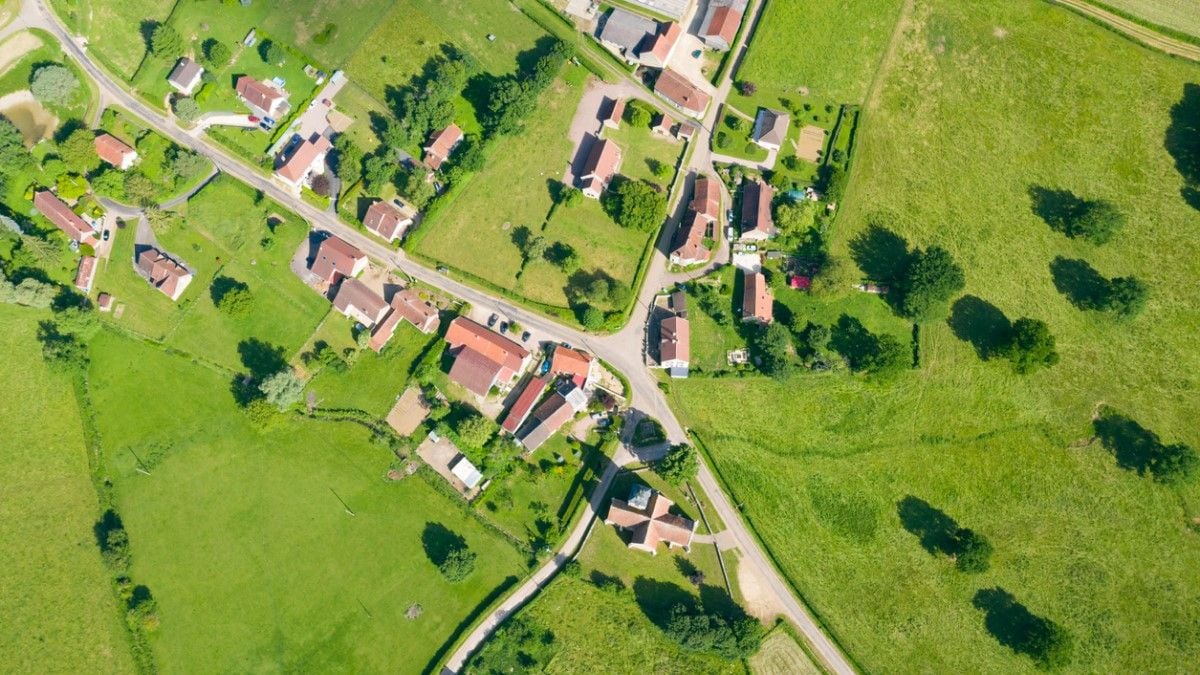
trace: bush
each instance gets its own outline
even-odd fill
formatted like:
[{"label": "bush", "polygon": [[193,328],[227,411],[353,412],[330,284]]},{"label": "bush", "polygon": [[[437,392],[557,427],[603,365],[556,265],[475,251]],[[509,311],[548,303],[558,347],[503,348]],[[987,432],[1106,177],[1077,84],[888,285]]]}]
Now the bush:
[{"label": "bush", "polygon": [[449,582],[458,582],[466,579],[474,572],[477,555],[464,546],[450,551],[438,566],[439,571]]},{"label": "bush", "polygon": [[667,206],[665,195],[649,183],[621,178],[603,195],[602,205],[613,220],[623,227],[631,228],[647,232],[654,230],[661,225],[666,217]]},{"label": "bush", "polygon": [[654,463],[653,468],[656,473],[669,482],[676,485],[681,485],[697,475],[699,468],[699,463],[696,451],[688,444],[679,444],[671,447],[663,458]]},{"label": "bush", "polygon": [[652,112],[645,105],[638,101],[631,100],[628,104],[626,108],[625,118],[631,126],[638,127],[649,127],[652,122]]},{"label": "bush", "polygon": [[65,106],[69,104],[79,85],[79,81],[70,69],[62,65],[52,64],[39,67],[33,74],[30,83],[30,90],[36,99],[45,104],[60,106]]},{"label": "bush", "polygon": [[741,131],[745,126],[745,120],[736,115],[730,114],[725,116],[725,124],[731,129],[735,131]]},{"label": "bush", "polygon": [[718,131],[715,137],[715,144],[718,149],[727,149],[732,143],[730,136],[723,131]]},{"label": "bush", "polygon": [[231,50],[226,44],[214,38],[210,38],[203,43],[203,59],[206,66],[211,70],[220,70],[228,63],[231,57]]},{"label": "bush", "polygon": [[279,44],[272,40],[264,40],[259,46],[259,53],[264,62],[271,65],[283,65],[286,60],[286,52]]},{"label": "bush", "polygon": [[1006,352],[1012,362],[1014,371],[1020,374],[1028,374],[1044,367],[1049,367],[1058,363],[1059,357],[1055,349],[1055,340],[1046,323],[1039,320],[1023,317],[1013,323],[1011,340]]},{"label": "bush", "polygon": [[175,115],[186,124],[191,124],[200,116],[201,112],[198,103],[194,98],[188,97],[182,97],[175,100],[173,105]]},{"label": "bush", "polygon": [[150,47],[153,56],[164,59],[172,59],[177,57],[182,53],[184,46],[183,37],[173,28],[164,24],[160,24],[153,31],[151,36]]},{"label": "bush", "polygon": [[300,401],[306,384],[290,368],[286,368],[266,378],[258,387],[267,402],[275,406],[281,411],[285,411]]}]

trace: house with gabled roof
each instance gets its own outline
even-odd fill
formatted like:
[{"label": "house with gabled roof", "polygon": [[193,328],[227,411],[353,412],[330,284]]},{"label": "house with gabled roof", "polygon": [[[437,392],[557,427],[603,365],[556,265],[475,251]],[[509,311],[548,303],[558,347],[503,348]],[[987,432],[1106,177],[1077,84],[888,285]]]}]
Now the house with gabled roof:
[{"label": "house with gabled roof", "polygon": [[33,201],[36,210],[67,235],[69,239],[80,244],[95,246],[98,242],[95,231],[78,215],[74,213],[68,205],[48,190],[40,190],[35,193]]},{"label": "house with gabled roof", "polygon": [[711,221],[701,214],[689,209],[686,213],[675,235],[673,247],[669,255],[669,259],[672,264],[684,266],[699,264],[708,260],[710,252],[704,245],[704,239],[711,225]]},{"label": "house with gabled roof", "polygon": [[276,176],[295,189],[308,184],[313,176],[325,173],[325,159],[328,153],[332,148],[332,144],[328,138],[321,134],[314,134],[310,137],[293,144],[286,158],[276,169]]},{"label": "house with gabled roof", "polygon": [[730,49],[735,39],[747,5],[747,0],[709,0],[698,36],[709,48],[724,51]]},{"label": "house with gabled roof", "polygon": [[620,148],[616,143],[608,139],[596,139],[590,149],[579,179],[579,187],[584,195],[594,199],[598,199],[619,169],[622,157]]},{"label": "house with gabled roof", "polygon": [[191,96],[202,78],[204,68],[195,61],[187,57],[181,57],[168,77],[168,82],[173,88],[186,96]]},{"label": "house with gabled roof", "polygon": [[465,317],[458,317],[451,322],[445,336],[449,351],[455,359],[449,374],[450,379],[480,397],[487,396],[492,387],[503,387],[524,370],[530,359],[530,353],[515,342]]},{"label": "house with gabled roof", "polygon": [[400,322],[407,321],[421,332],[427,334],[435,331],[439,323],[439,309],[431,302],[421,298],[418,292],[411,288],[406,288],[395,293],[390,303],[391,310],[382,321],[378,323],[372,333],[368,346],[376,352],[380,352],[393,335]]},{"label": "house with gabled roof", "polygon": [[627,499],[612,498],[604,522],[630,534],[629,547],[656,555],[659,544],[665,542],[669,548],[680,547],[689,552],[696,528],[695,521],[670,512],[674,502],[644,484],[638,483],[633,486]]},{"label": "house with gabled roof", "polygon": [[625,100],[617,98],[606,98],[605,109],[605,113],[602,119],[602,124],[606,127],[615,129],[619,128],[626,106]]},{"label": "house with gabled roof", "polygon": [[773,197],[773,187],[759,179],[751,180],[747,179],[742,181],[741,219],[741,240],[760,241],[776,236],[776,231],[771,213],[771,204]]},{"label": "house with gabled roof", "polygon": [[530,419],[518,436],[518,442],[530,453],[534,452],[565,424],[587,407],[587,395],[572,382],[566,382],[540,404],[533,412]]},{"label": "house with gabled roof", "polygon": [[341,283],[334,298],[333,305],[342,314],[356,321],[369,329],[384,320],[390,309],[389,305],[376,293],[365,284],[357,279],[351,278],[345,278]]},{"label": "house with gabled roof", "polygon": [[110,134],[102,133],[94,138],[94,148],[101,160],[122,171],[129,169],[138,160],[138,154],[136,150]]},{"label": "house with gabled roof", "polygon": [[514,435],[526,420],[536,404],[541,398],[553,378],[551,374],[539,376],[531,376],[524,384],[516,399],[510,407],[501,425],[502,430]]},{"label": "house with gabled roof", "polygon": [[765,149],[778,151],[785,141],[790,122],[790,116],[784,112],[768,108],[760,108],[757,113],[751,136],[754,143]]},{"label": "house with gabled roof", "polygon": [[449,126],[436,132],[431,136],[429,144],[424,149],[424,162],[431,169],[438,170],[462,141],[464,137],[462,130],[452,122]]},{"label": "house with gabled roof", "polygon": [[654,91],[660,95],[677,108],[687,114],[694,117],[701,117],[707,108],[711,99],[709,95],[680,74],[665,68],[660,74],[655,84]]},{"label": "house with gabled roof", "polygon": [[579,350],[557,345],[554,349],[549,372],[555,375],[564,376],[581,388],[586,389],[593,385],[599,376],[599,365],[597,359],[590,354]]},{"label": "house with gabled roof", "polygon": [[288,110],[287,93],[270,84],[258,80],[247,75],[241,75],[235,83],[235,89],[238,96],[255,115],[276,119]]},{"label": "house with gabled roof", "polygon": [[674,22],[659,24],[656,33],[646,35],[642,42],[638,54],[638,58],[644,65],[657,68],[665,68],[674,51],[683,31],[679,24]]},{"label": "house with gabled roof", "polygon": [[84,292],[85,294],[90,292],[93,285],[97,267],[97,258],[94,256],[85,255],[80,258],[74,283],[75,287]]},{"label": "house with gabled roof", "polygon": [[662,320],[659,325],[659,367],[667,370],[669,375],[674,378],[687,378],[690,361],[690,329],[688,320],[682,316],[674,315]]},{"label": "house with gabled roof", "polygon": [[154,247],[147,247],[138,254],[136,262],[136,267],[143,277],[154,287],[173,301],[177,301],[192,280],[194,275],[181,263]]},{"label": "house with gabled roof", "polygon": [[310,271],[322,281],[328,284],[332,284],[344,277],[355,277],[366,269],[368,262],[366,254],[341,238],[331,234],[319,243]]},{"label": "house with gabled roof", "polygon": [[742,321],[754,321],[764,324],[772,323],[773,307],[773,295],[767,283],[765,276],[760,272],[747,272],[743,270],[743,288]]},{"label": "house with gabled roof", "polygon": [[417,210],[410,205],[402,202],[377,200],[367,210],[363,220],[364,227],[369,231],[381,237],[390,243],[403,236],[406,230],[414,221]]}]

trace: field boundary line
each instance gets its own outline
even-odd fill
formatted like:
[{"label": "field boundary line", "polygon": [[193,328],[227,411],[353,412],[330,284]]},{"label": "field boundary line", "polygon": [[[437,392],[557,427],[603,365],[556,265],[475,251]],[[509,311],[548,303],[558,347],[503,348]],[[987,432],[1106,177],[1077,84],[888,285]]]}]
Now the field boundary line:
[{"label": "field boundary line", "polygon": [[1160,27],[1145,21],[1128,18],[1112,10],[1103,4],[1089,0],[1047,0],[1052,4],[1062,7],[1090,21],[1094,22],[1144,46],[1164,53],[1170,56],[1200,62],[1200,45],[1171,36]]}]

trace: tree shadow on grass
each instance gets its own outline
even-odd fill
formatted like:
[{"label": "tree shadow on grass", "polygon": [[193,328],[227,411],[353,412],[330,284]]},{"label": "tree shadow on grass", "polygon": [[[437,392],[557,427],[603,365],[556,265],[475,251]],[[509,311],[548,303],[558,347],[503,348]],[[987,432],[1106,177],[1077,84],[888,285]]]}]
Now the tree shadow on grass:
[{"label": "tree shadow on grass", "polygon": [[1156,433],[1143,427],[1131,418],[1113,410],[1105,410],[1093,423],[1094,431],[1104,448],[1113,454],[1121,468],[1143,474],[1149,470],[1152,458],[1156,455],[1161,443]]},{"label": "tree shadow on grass", "polygon": [[979,358],[986,360],[997,356],[1009,342],[1012,329],[1011,322],[1000,309],[990,303],[972,295],[967,295],[959,299],[953,304],[951,314],[947,322],[956,337],[972,344]]},{"label": "tree shadow on grass", "polygon": [[843,357],[851,369],[856,371],[865,367],[866,363],[877,351],[878,340],[857,318],[843,314],[831,328],[831,336],[828,344],[829,348]]},{"label": "tree shadow on grass", "polygon": [[1085,201],[1069,190],[1062,190],[1035,185],[1031,185],[1028,190],[1031,201],[1032,212],[1056,231],[1062,231],[1067,223],[1086,205]]},{"label": "tree shadow on grass", "polygon": [[427,522],[422,532],[422,545],[427,556],[434,565],[441,566],[452,552],[466,547],[466,541],[462,536],[450,530],[440,523]]},{"label": "tree shadow on grass", "polygon": [[886,284],[894,284],[902,279],[910,262],[910,253],[907,241],[902,237],[889,229],[873,222],[867,229],[850,242],[851,257],[867,277],[873,281]]},{"label": "tree shadow on grass", "polygon": [[254,379],[262,379],[284,369],[287,365],[284,349],[255,338],[250,338],[239,343],[238,352],[244,366]]},{"label": "tree shadow on grass", "polygon": [[1182,190],[1182,197],[1194,208],[1200,209],[1200,85],[1193,83],[1184,84],[1182,98],[1170,109],[1171,122],[1167,129],[1164,142],[1165,148],[1175,161],[1175,166],[1186,184]]},{"label": "tree shadow on grass", "polygon": [[1001,644],[1017,653],[1031,657],[1040,663],[1044,662],[1051,647],[1051,636],[1057,627],[1050,621],[1032,613],[1010,593],[999,587],[978,590],[973,599],[973,606],[985,612],[985,626],[989,633]]},{"label": "tree shadow on grass", "polygon": [[941,554],[952,556],[959,552],[956,537],[959,527],[955,519],[916,496],[909,495],[897,502],[897,513],[904,528],[918,538],[923,548],[932,555]]},{"label": "tree shadow on grass", "polygon": [[664,582],[643,577],[638,577],[633,584],[634,597],[638,605],[646,616],[653,623],[661,628],[665,628],[669,622],[672,611],[676,606],[683,605],[690,612],[695,611],[698,606],[697,599],[683,588],[675,584]]},{"label": "tree shadow on grass", "polygon": [[236,290],[248,290],[248,286],[243,282],[228,276],[217,276],[212,281],[210,287],[210,297],[214,305],[219,305],[222,299],[230,292]]},{"label": "tree shadow on grass", "polygon": [[605,574],[597,570],[593,570],[590,574],[589,579],[594,586],[602,590],[625,590],[625,583],[618,577]]},{"label": "tree shadow on grass", "polygon": [[1076,308],[1084,310],[1098,309],[1104,306],[1109,292],[1109,281],[1102,276],[1087,262],[1081,259],[1070,259],[1059,256],[1050,263],[1050,270],[1055,287]]}]

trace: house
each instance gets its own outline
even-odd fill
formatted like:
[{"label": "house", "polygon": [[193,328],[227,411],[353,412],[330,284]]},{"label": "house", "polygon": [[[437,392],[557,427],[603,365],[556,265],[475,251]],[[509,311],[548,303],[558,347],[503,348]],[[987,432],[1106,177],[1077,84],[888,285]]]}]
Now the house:
[{"label": "house", "polygon": [[94,230],[79,216],[72,211],[66,204],[50,191],[46,190],[40,190],[35,193],[33,203],[37,211],[67,235],[69,239],[80,244],[95,246],[98,242]]},{"label": "house", "polygon": [[722,51],[730,49],[735,38],[747,5],[747,0],[709,0],[706,12],[702,21],[698,36],[709,48]]},{"label": "house", "polygon": [[648,34],[644,38],[638,54],[639,61],[646,66],[657,68],[665,68],[678,43],[683,31],[679,24],[674,22],[659,24],[658,29],[654,34]]},{"label": "house", "polygon": [[548,374],[538,377],[532,377],[527,381],[510,408],[501,425],[501,429],[511,434],[515,434],[528,417],[534,406],[540,399],[552,379],[552,375]]},{"label": "house", "polygon": [[613,8],[601,22],[597,36],[600,42],[619,54],[630,63],[637,63],[638,53],[648,37],[656,36],[660,29],[657,22],[641,15],[619,8]]},{"label": "house", "polygon": [[773,196],[773,188],[759,179],[743,181],[741,216],[741,241],[761,241],[775,236],[776,231],[771,214],[771,204]]},{"label": "house", "polygon": [[677,289],[668,295],[668,305],[670,310],[677,315],[683,318],[687,318],[688,314],[687,301],[687,295],[683,290]]},{"label": "house", "polygon": [[606,115],[601,119],[604,126],[615,129],[619,128],[621,120],[625,110],[626,104],[623,99],[606,99],[608,103],[606,107]]},{"label": "house", "polygon": [[530,453],[534,452],[576,414],[583,411],[587,405],[587,397],[580,388],[573,383],[565,383],[535,409],[526,428],[518,437],[518,442]]},{"label": "house", "polygon": [[352,278],[346,278],[341,282],[333,302],[334,307],[344,315],[356,321],[369,329],[373,327],[384,319],[390,310],[389,305],[377,294],[359,280]]},{"label": "house", "polygon": [[194,275],[187,268],[161,251],[153,247],[149,247],[142,250],[137,259],[137,268],[152,286],[168,296],[172,301],[176,301],[192,281]]},{"label": "house", "polygon": [[368,260],[365,253],[335,235],[330,235],[319,244],[313,263],[309,271],[327,284],[333,284],[343,277],[355,277],[366,269]]},{"label": "house", "polygon": [[688,207],[693,211],[702,215],[710,221],[718,220],[720,213],[720,189],[716,181],[706,176],[700,176],[695,180],[692,199]]},{"label": "house", "polygon": [[670,136],[674,125],[674,122],[671,117],[665,114],[659,113],[655,118],[652,127],[652,132],[659,135]]},{"label": "house", "polygon": [[428,416],[430,407],[419,388],[415,386],[410,386],[404,391],[386,417],[387,423],[401,436],[410,436]]},{"label": "house", "polygon": [[696,526],[695,521],[670,513],[673,502],[658,492],[641,483],[633,485],[628,500],[612,498],[604,523],[631,533],[628,547],[656,554],[660,542],[666,542],[669,547],[680,547],[689,552]]},{"label": "house", "polygon": [[660,321],[659,352],[659,367],[666,369],[671,377],[678,378],[687,378],[690,359],[690,334],[688,319],[675,315]]},{"label": "house", "polygon": [[773,297],[764,275],[760,272],[743,272],[742,321],[756,321],[763,324],[768,324],[772,322]]},{"label": "house", "polygon": [[460,454],[450,464],[450,472],[463,483],[469,491],[479,485],[482,479],[482,474],[464,455]]},{"label": "house", "polygon": [[417,210],[406,203],[389,202],[380,200],[371,204],[364,217],[363,223],[367,230],[383,238],[390,243],[403,236],[404,232],[413,223]]},{"label": "house", "polygon": [[608,139],[597,139],[592,144],[579,179],[580,188],[585,196],[595,199],[599,198],[601,194],[608,186],[619,167],[622,159],[620,148],[612,141]]},{"label": "house", "polygon": [[74,283],[75,287],[84,292],[85,294],[90,292],[92,288],[96,272],[97,264],[97,259],[95,256],[83,255],[79,262]]},{"label": "house", "polygon": [[393,335],[400,321],[405,320],[422,332],[427,334],[435,330],[439,322],[438,308],[428,301],[422,299],[414,289],[404,289],[394,294],[390,305],[391,309],[383,320],[376,325],[369,340],[368,345],[373,351],[380,352]]},{"label": "house", "polygon": [[136,150],[113,136],[103,133],[94,138],[94,148],[101,160],[122,171],[129,169],[139,159]]},{"label": "house", "polygon": [[452,123],[447,127],[433,134],[428,145],[424,149],[424,161],[427,166],[435,171],[439,169],[463,139],[463,132],[457,125]]},{"label": "house", "polygon": [[628,0],[633,4],[640,5],[657,14],[667,16],[679,21],[685,15],[692,4],[693,0]]},{"label": "house", "polygon": [[681,75],[669,69],[664,69],[659,76],[655,84],[654,90],[677,108],[689,115],[700,118],[704,113],[710,101],[710,96],[694,85]]},{"label": "house", "polygon": [[708,260],[710,251],[704,246],[704,240],[712,222],[702,214],[689,209],[675,235],[674,246],[669,255],[670,262],[676,265],[687,266],[702,263]]},{"label": "house", "polygon": [[515,342],[465,317],[457,317],[450,325],[445,336],[449,349],[455,360],[449,374],[450,379],[480,397],[485,397],[493,386],[500,387],[508,383],[529,365],[530,353]]},{"label": "house", "polygon": [[599,366],[597,360],[591,355],[582,351],[557,345],[554,349],[549,372],[555,375],[566,376],[580,388],[586,388],[595,382],[599,375]]},{"label": "house", "polygon": [[680,123],[675,132],[677,138],[686,141],[690,141],[696,132],[697,128],[696,123],[685,121]]},{"label": "house", "polygon": [[182,57],[168,76],[168,83],[175,89],[186,96],[191,96],[201,80],[204,70],[197,62],[187,57]]},{"label": "house", "polygon": [[260,81],[246,75],[241,75],[237,80],[235,84],[236,93],[252,112],[258,116],[276,119],[288,109],[287,94],[274,86]]},{"label": "house", "polygon": [[767,150],[778,151],[785,141],[790,121],[790,116],[784,112],[767,108],[759,108],[753,127],[752,136],[752,141]]},{"label": "house", "polygon": [[102,292],[97,297],[97,306],[100,312],[111,312],[114,302],[113,296],[107,293]]},{"label": "house", "polygon": [[312,175],[318,175],[325,172],[325,158],[332,146],[328,138],[320,134],[315,134],[311,137],[294,144],[291,153],[276,171],[276,175],[282,180],[297,190],[302,185],[308,183]]}]

